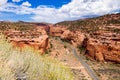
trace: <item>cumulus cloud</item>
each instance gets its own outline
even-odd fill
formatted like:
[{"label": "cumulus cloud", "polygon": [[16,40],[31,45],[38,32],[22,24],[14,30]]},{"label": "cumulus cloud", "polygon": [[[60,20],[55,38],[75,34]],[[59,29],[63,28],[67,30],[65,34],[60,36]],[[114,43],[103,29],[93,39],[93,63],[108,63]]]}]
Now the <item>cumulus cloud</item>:
[{"label": "cumulus cloud", "polygon": [[113,0],[115,1],[111,0],[73,0],[72,2],[66,5],[63,5],[60,9],[61,12],[65,12],[70,14],[72,16],[70,17],[80,16],[93,14],[96,15],[105,14],[111,12],[111,11],[119,8],[120,10],[120,4],[119,6],[120,2],[119,0]]},{"label": "cumulus cloud", "polygon": [[37,20],[40,21],[45,20],[49,22],[57,22],[67,20],[72,20],[82,18],[84,18],[84,16],[97,15],[101,15],[109,13],[111,13],[113,10],[120,9],[120,1],[118,0],[113,0],[115,1],[111,0],[73,0],[69,3],[64,5],[60,8],[59,9],[51,8],[53,9],[46,7],[42,8],[42,9],[37,11],[37,13],[35,12],[34,14],[36,15],[32,17],[36,22]]},{"label": "cumulus cloud", "polygon": [[[11,3],[12,4],[8,3],[8,4],[1,7],[0,6],[0,11],[12,12],[18,14],[28,14],[28,15],[32,14],[31,20],[32,19],[34,20],[32,21],[43,22],[49,22],[54,23],[66,20],[73,20],[83,18],[86,16],[95,15],[101,15],[109,13],[113,13],[114,12],[115,14],[115,11],[120,11],[120,1],[118,0],[73,0],[67,4],[64,5],[58,9],[59,8],[44,6],[39,5],[38,7],[34,8],[32,8],[30,3],[28,1],[24,2],[19,6]],[[7,0],[6,1],[6,2],[3,3],[5,4],[8,1]],[[4,2],[5,0],[1,0]]]},{"label": "cumulus cloud", "polygon": [[28,15],[32,13],[34,10],[34,9],[29,7],[32,5],[28,2],[24,2],[20,5],[16,5],[12,3],[7,3],[4,5],[0,6],[0,12],[10,12],[14,13],[18,15],[21,15],[28,14]]},{"label": "cumulus cloud", "polygon": [[0,0],[0,6],[6,4],[8,0]]},{"label": "cumulus cloud", "polygon": [[25,2],[24,3],[23,1],[22,6],[30,7],[32,5],[27,1]]},{"label": "cumulus cloud", "polygon": [[23,0],[21,0],[11,0],[14,2],[19,2]]}]

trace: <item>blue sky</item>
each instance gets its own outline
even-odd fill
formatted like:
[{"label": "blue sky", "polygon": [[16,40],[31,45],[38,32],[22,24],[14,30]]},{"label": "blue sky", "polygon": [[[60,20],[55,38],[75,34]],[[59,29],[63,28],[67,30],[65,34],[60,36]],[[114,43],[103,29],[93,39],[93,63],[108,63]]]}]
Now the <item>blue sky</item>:
[{"label": "blue sky", "polygon": [[[53,6],[57,8],[61,7],[61,6],[70,2],[72,0],[22,0],[19,2],[15,4],[19,4],[18,5],[22,4],[22,3],[27,1],[32,4],[32,7],[36,7],[40,5],[44,5]],[[12,2],[12,0],[8,0],[8,2]]]},{"label": "blue sky", "polygon": [[42,22],[55,23],[68,20],[73,20],[85,18],[90,17],[96,16],[100,16],[105,14],[118,13],[120,12],[120,0],[0,0],[0,20],[17,21],[21,20],[24,21]]}]

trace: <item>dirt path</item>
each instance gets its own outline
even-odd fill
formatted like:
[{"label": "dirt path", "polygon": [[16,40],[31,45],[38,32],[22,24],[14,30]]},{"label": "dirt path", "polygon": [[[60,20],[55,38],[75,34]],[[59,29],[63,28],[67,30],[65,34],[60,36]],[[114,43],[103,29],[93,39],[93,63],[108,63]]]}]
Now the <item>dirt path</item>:
[{"label": "dirt path", "polygon": [[71,46],[69,44],[62,42],[57,38],[51,38],[52,46],[52,47],[50,54],[52,54],[50,56],[55,58],[71,68],[71,69],[75,75],[75,77],[76,79],[74,80],[99,80],[91,77],[93,76],[90,75],[92,72],[89,74],[88,71],[87,71],[83,61],[81,62],[77,56],[76,57],[75,52],[76,54],[75,49],[71,49]]},{"label": "dirt path", "polygon": [[94,71],[90,68],[88,64],[84,62],[80,56],[78,56],[76,51],[74,47],[72,47],[73,52],[76,57],[77,58],[78,58],[81,63],[84,67],[85,69],[91,77],[93,80],[99,80],[98,76],[96,75]]}]

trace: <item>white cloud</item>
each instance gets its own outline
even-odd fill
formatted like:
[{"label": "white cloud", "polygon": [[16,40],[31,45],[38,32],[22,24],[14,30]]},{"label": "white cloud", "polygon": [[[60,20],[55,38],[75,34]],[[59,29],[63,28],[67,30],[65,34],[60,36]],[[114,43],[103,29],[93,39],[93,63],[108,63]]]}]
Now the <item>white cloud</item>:
[{"label": "white cloud", "polygon": [[32,12],[33,10],[34,12],[34,9],[29,7],[31,6],[26,4],[23,3],[23,4],[19,6],[20,5],[16,5],[12,3],[7,3],[4,5],[0,6],[0,12],[10,12],[21,15],[27,14],[31,14]]},{"label": "white cloud", "polygon": [[11,0],[14,2],[19,2],[23,0],[21,0]]},{"label": "white cloud", "polygon": [[73,0],[72,2],[66,5],[63,5],[61,9],[60,7],[60,11],[62,12],[67,11],[69,14],[70,12],[71,17],[74,16],[72,17],[76,16],[89,15],[87,14],[91,13],[95,15],[105,14],[112,11],[113,10],[118,9],[119,8],[120,10],[120,4],[119,6],[120,2],[119,0],[113,0],[115,1],[111,0]]},{"label": "white cloud", "polygon": [[24,6],[30,7],[32,5],[27,1],[25,2],[24,3],[23,1],[22,6]]},{"label": "white cloud", "polygon": [[[66,20],[72,20],[82,18],[84,18],[84,16],[97,15],[101,15],[114,12],[115,10],[118,11],[120,10],[120,1],[118,0],[73,0],[67,4],[64,5],[58,9],[54,7],[42,6],[41,5],[35,8],[32,8],[30,3],[28,1],[24,2],[19,6],[12,3],[8,3],[5,5],[1,7],[0,6],[0,11],[12,12],[18,14],[28,14],[28,15],[32,14],[34,16],[30,17],[34,20],[32,21],[43,22],[50,22],[54,23]],[[8,1],[7,0],[6,1],[6,2],[3,3],[5,4]],[[5,0],[1,0],[4,1]]]},{"label": "white cloud", "polygon": [[37,13],[35,12],[34,14],[36,15],[32,17],[35,21],[42,21],[44,20],[50,22],[54,22],[52,23],[66,20],[70,20],[82,18],[85,16],[92,15],[101,15],[109,13],[113,11],[113,10],[120,9],[120,1],[118,0],[113,0],[115,1],[111,0],[73,0],[69,3],[64,5],[60,8],[58,9],[52,8],[52,9],[47,7],[43,8],[42,9],[37,11]]},{"label": "white cloud", "polygon": [[0,0],[0,6],[6,4],[8,0]]}]

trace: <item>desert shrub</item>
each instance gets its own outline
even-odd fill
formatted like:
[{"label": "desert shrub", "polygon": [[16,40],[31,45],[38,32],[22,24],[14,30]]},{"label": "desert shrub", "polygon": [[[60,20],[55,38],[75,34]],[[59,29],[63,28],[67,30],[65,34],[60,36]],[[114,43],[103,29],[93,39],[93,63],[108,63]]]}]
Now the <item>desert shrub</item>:
[{"label": "desert shrub", "polygon": [[0,80],[20,80],[18,79],[22,80],[24,78],[28,80],[74,80],[73,74],[72,73],[69,68],[65,66],[59,62],[58,61],[47,58],[44,55],[44,57],[39,54],[38,53],[38,52],[28,47],[24,48],[21,52],[19,49],[15,48],[13,48],[11,44],[6,41],[3,36],[0,36]]},{"label": "desert shrub", "polygon": [[64,46],[65,50],[67,47],[65,44]]},{"label": "desert shrub", "polygon": [[50,48],[53,48],[53,44],[51,42],[50,44]]},{"label": "desert shrub", "polygon": [[13,22],[14,23],[8,22],[0,22],[0,30],[4,30],[13,29],[23,31],[29,30],[33,30],[33,25],[27,23]]},{"label": "desert shrub", "polygon": [[86,50],[86,48],[82,46],[79,46],[77,47],[80,52],[80,54],[85,54]]},{"label": "desert shrub", "polygon": [[113,20],[110,20],[106,23],[109,24],[120,24],[120,20],[116,20],[112,19]]},{"label": "desert shrub", "polygon": [[113,32],[118,33],[120,33],[120,29],[117,29],[117,28],[113,30]]}]

